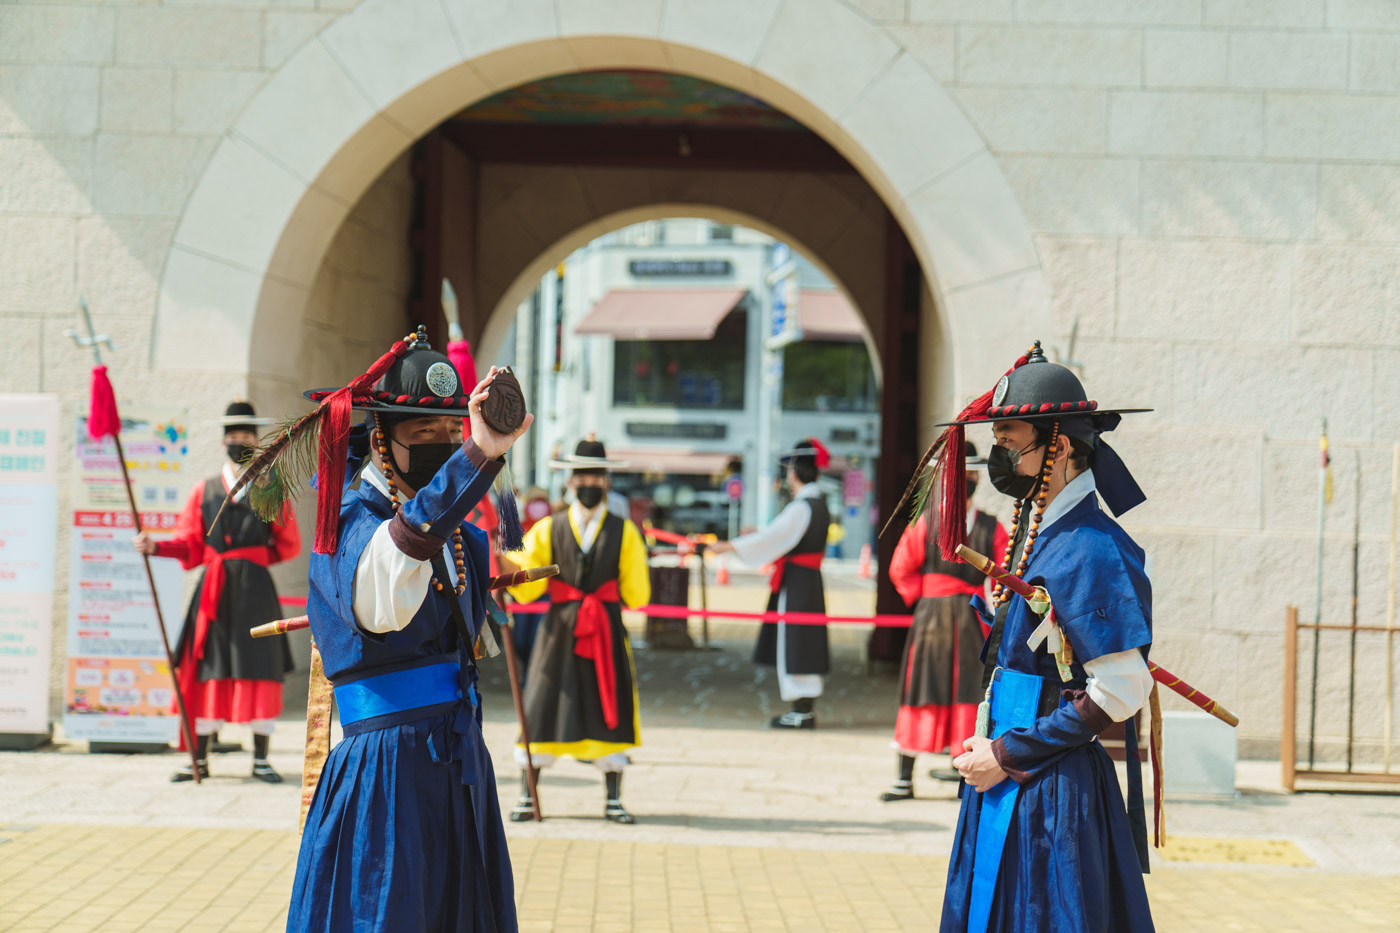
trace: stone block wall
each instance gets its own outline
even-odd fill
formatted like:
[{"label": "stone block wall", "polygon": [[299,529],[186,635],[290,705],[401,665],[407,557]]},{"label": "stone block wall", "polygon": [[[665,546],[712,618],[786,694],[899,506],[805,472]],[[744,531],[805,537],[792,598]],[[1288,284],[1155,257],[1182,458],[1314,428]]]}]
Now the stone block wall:
[{"label": "stone block wall", "polygon": [[[474,61],[432,90],[471,99],[535,51],[499,51],[500,42],[546,42],[536,73],[606,66],[611,48],[658,68],[704,71],[718,49],[734,62],[705,74],[779,101],[808,100],[815,130],[881,153],[875,190],[898,199],[912,237],[939,265],[924,347],[953,346],[978,372],[926,374],[928,425],[996,378],[984,328],[1048,297],[1053,332],[1028,333],[1067,353],[1070,329],[1093,397],[1154,407],[1114,437],[1152,499],[1125,522],[1152,550],[1158,583],[1157,656],[1239,709],[1245,753],[1269,753],[1276,746],[1283,607],[1314,614],[1316,437],[1323,414],[1331,418],[1338,496],[1330,511],[1322,611],[1329,621],[1348,618],[1353,467],[1362,462],[1362,621],[1383,621],[1389,514],[1389,446],[1400,434],[1400,50],[1400,5],[1386,0],[682,0],[520,0],[504,18],[486,4],[367,0],[355,26],[306,44],[356,11],[355,3],[231,1],[223,4],[11,3],[0,6],[0,270],[0,391],[57,391],[71,409],[85,394],[87,360],[63,341],[80,290],[122,349],[111,360],[119,394],[134,401],[177,391],[196,411],[211,411],[239,392],[272,409],[295,401],[286,358],[331,383],[386,337],[380,315],[402,290],[403,258],[388,235],[403,222],[404,166],[396,164],[368,196],[322,177],[304,214],[346,218],[312,285],[263,270],[267,258],[238,234],[265,205],[254,198],[224,206],[226,222],[184,228],[195,186],[213,161],[244,159],[276,185],[311,184],[317,146],[351,125],[364,158],[394,164],[424,96],[404,97],[418,61]],[[208,358],[150,365],[157,296],[163,277],[204,279],[182,310],[192,334],[208,333]],[[251,326],[199,296],[237,291],[262,307],[253,366],[242,354]],[[304,74],[303,92],[277,104],[256,95],[271,79]],[[986,217],[1022,219],[1025,229],[980,240],[965,233]],[[1374,705],[1358,712],[1358,733],[1374,744],[1381,715]],[[273,132],[279,107],[304,115],[302,131]],[[1331,741],[1339,735],[1331,714],[1319,717]],[[1330,705],[1346,686],[1322,684]]]}]

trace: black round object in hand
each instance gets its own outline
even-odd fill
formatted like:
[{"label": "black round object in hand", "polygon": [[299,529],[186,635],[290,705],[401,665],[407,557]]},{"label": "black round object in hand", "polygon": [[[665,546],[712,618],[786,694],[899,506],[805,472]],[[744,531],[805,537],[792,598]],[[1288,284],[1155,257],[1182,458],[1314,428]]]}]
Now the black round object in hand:
[{"label": "black round object in hand", "polygon": [[520,384],[509,367],[498,371],[488,389],[488,396],[481,405],[482,417],[488,427],[499,434],[513,434],[524,423],[526,408]]}]

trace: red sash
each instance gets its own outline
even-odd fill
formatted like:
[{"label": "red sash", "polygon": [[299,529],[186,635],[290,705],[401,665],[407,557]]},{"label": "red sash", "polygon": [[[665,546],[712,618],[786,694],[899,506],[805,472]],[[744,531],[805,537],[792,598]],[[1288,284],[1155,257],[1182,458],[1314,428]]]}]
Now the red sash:
[{"label": "red sash", "polygon": [[921,579],[921,598],[937,598],[961,595],[973,595],[982,591],[981,586],[967,582],[953,575],[940,573],[924,573]]},{"label": "red sash", "polygon": [[610,580],[594,592],[585,594],[577,588],[556,578],[550,581],[549,594],[552,603],[557,605],[572,602],[580,602],[574,629],[575,642],[574,655],[593,660],[599,687],[599,697],[604,718],[608,729],[617,729],[618,721],[616,675],[613,656],[613,645],[610,619],[603,603],[618,603],[620,599],[618,580]]},{"label": "red sash", "polygon": [[195,622],[195,628],[184,656],[178,660],[180,687],[183,695],[190,696],[198,683],[198,663],[202,658],[209,628],[215,622],[219,605],[226,583],[225,561],[240,560],[266,567],[272,562],[271,548],[264,546],[250,546],[219,553],[206,545],[203,556],[205,570]]},{"label": "red sash", "polygon": [[774,561],[770,582],[771,592],[778,593],[781,588],[786,567],[789,564],[811,569],[819,569],[822,563],[823,553],[816,553],[790,554],[779,558]]}]

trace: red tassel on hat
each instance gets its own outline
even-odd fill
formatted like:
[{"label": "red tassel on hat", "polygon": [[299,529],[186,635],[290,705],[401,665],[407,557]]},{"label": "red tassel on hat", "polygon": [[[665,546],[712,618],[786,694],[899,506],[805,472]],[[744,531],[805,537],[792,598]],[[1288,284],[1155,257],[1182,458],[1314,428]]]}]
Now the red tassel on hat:
[{"label": "red tassel on hat", "polygon": [[357,396],[362,397],[408,348],[408,343],[400,339],[362,375],[345,387],[330,394],[320,404],[321,416],[317,478],[317,518],[313,546],[315,553],[332,554],[337,550],[340,509],[347,459],[351,412]]},{"label": "red tassel on hat", "polygon": [[113,388],[107,375],[107,366],[99,364],[93,367],[91,375],[90,411],[87,426],[89,436],[94,440],[119,434],[121,426]]},{"label": "red tassel on hat", "polygon": [[818,470],[824,471],[830,466],[831,456],[829,450],[820,440],[815,437],[809,437],[807,440],[815,451],[814,458]]}]

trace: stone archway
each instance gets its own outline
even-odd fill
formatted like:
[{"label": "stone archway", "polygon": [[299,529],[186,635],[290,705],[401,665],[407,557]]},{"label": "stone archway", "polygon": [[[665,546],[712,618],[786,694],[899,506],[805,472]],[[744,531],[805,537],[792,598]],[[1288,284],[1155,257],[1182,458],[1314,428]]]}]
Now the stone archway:
[{"label": "stone archway", "polygon": [[713,0],[705,4],[665,4],[660,0],[618,4],[571,0],[520,0],[507,6],[475,0],[444,6],[431,0],[368,0],[330,25],[289,59],[254,96],[211,160],[184,212],[163,272],[152,352],[158,368],[217,344],[228,349],[221,366],[231,373],[247,373],[253,347],[290,362],[302,355],[298,324],[326,248],[369,185],[412,143],[448,116],[497,90],[563,71],[624,67],[677,71],[735,87],[761,97],[818,133],[856,167],[903,227],[928,277],[935,306],[926,312],[920,370],[926,422],[981,386],[974,381],[1022,348],[1029,334],[1049,328],[1048,303],[1032,238],[1017,200],[978,132],[931,74],[882,29],[836,0]]}]

